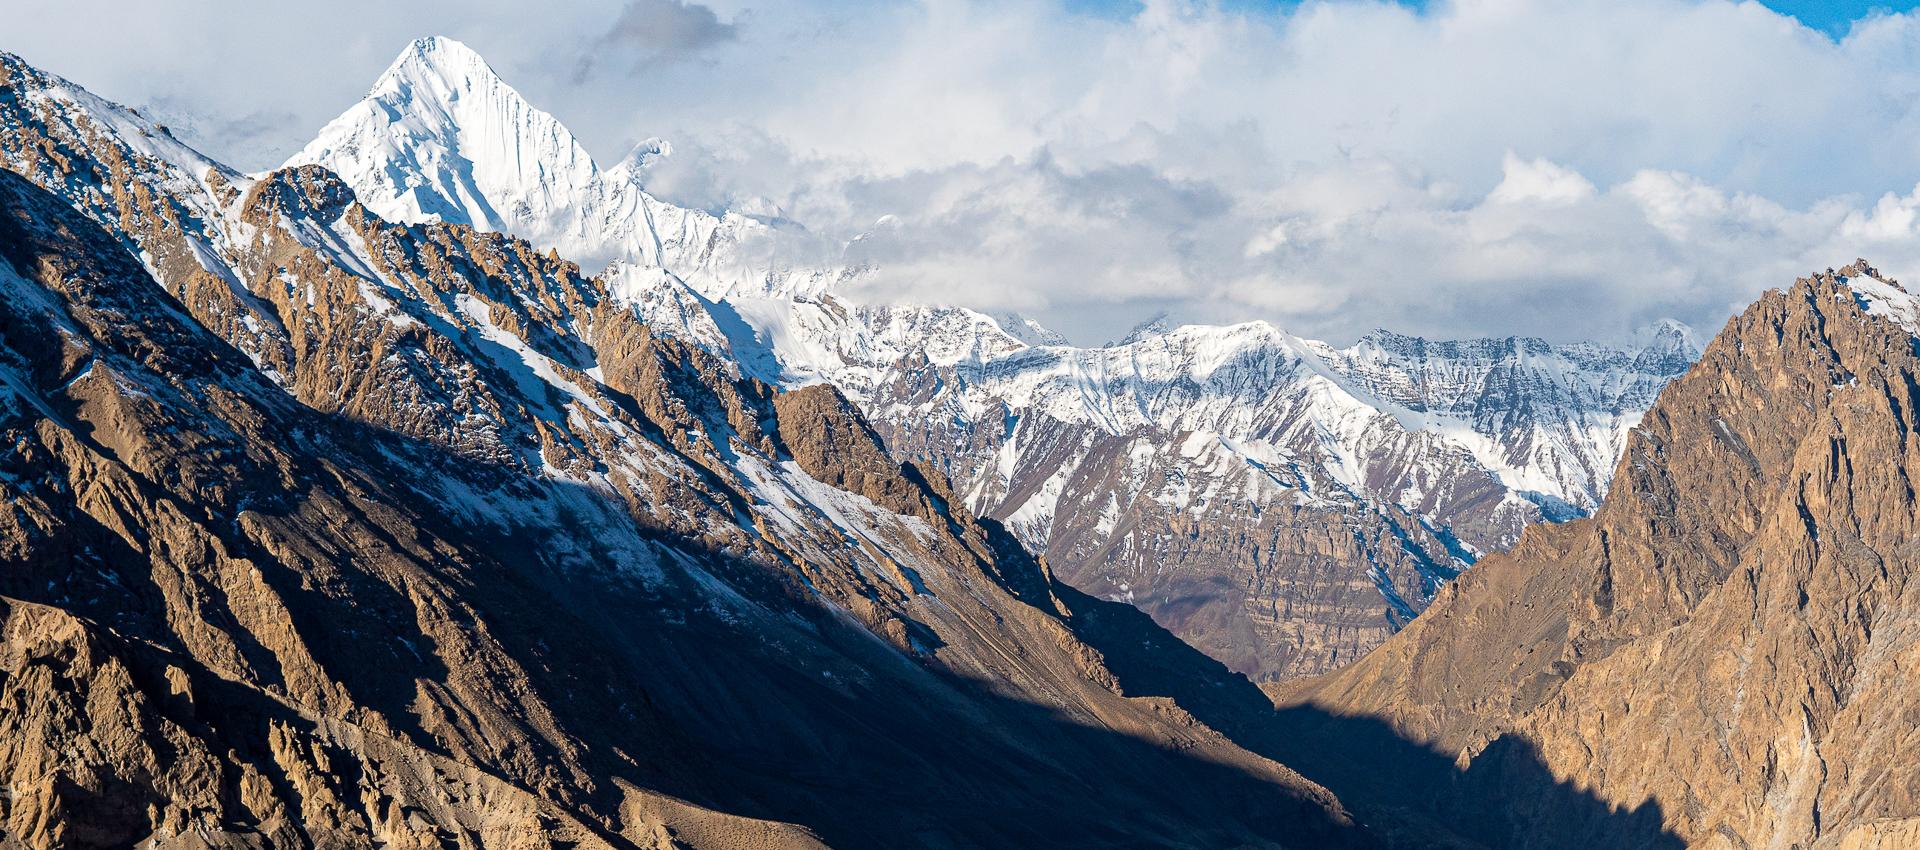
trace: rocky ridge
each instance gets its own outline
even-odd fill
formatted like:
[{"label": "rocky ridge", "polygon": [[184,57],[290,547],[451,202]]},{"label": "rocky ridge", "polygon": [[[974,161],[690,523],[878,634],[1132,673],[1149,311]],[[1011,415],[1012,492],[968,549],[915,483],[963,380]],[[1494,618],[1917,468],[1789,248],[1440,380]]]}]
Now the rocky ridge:
[{"label": "rocky ridge", "polygon": [[[1919,722],[1913,671],[1920,670],[1920,563],[1915,557],[1916,410],[1920,408],[1920,323],[1914,296],[1862,261],[1769,292],[1728,325],[1687,375],[1670,385],[1630,438],[1611,493],[1591,519],[1530,529],[1511,553],[1486,559],[1442,593],[1427,613],[1373,654],[1344,671],[1275,690],[1298,720],[1288,736],[1341,736],[1374,723],[1449,758],[1473,782],[1444,781],[1417,795],[1368,777],[1412,750],[1301,750],[1297,761],[1364,809],[1381,805],[1459,829],[1490,845],[1515,847],[1886,848],[1908,846],[1920,832]],[[1590,789],[1608,809],[1637,817],[1556,815],[1512,778],[1525,761],[1559,781]]]}]

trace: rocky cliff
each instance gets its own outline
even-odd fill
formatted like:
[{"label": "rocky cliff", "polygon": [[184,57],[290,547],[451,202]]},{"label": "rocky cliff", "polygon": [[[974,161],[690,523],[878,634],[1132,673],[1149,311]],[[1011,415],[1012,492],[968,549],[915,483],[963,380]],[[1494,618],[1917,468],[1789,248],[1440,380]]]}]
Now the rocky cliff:
[{"label": "rocky cliff", "polygon": [[[1369,774],[1416,750],[1380,746],[1356,762],[1353,751],[1301,752],[1315,774],[1355,800],[1416,811],[1496,847],[1685,846],[1709,848],[1888,848],[1911,845],[1920,827],[1920,697],[1913,678],[1920,665],[1920,560],[1916,560],[1916,413],[1920,400],[1916,299],[1862,261],[1770,292],[1726,327],[1693,370],[1668,388],[1630,439],[1608,499],[1591,519],[1530,530],[1510,554],[1487,558],[1443,592],[1428,612],[1374,654],[1340,673],[1277,690],[1298,732],[1336,737],[1377,723],[1454,761],[1460,773],[1436,788],[1405,796]],[[1635,811],[1635,818],[1556,814],[1528,791],[1521,767],[1591,791],[1611,811]]]}]

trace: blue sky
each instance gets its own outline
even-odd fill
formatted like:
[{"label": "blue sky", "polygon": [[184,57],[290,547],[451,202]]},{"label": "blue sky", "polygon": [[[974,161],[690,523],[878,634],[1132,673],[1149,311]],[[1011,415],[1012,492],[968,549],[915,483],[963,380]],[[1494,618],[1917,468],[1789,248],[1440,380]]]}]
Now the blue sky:
[{"label": "blue sky", "polygon": [[1857,0],[1763,0],[1763,4],[1779,12],[1793,16],[1809,27],[1834,35],[1844,35],[1851,23],[1877,11],[1908,11],[1920,5],[1915,2],[1861,2]]},{"label": "blue sky", "polygon": [[[1793,16],[1809,27],[1837,38],[1845,34],[1853,22],[1874,13],[1884,11],[1905,12],[1920,6],[1920,0],[1808,0],[1761,0],[1762,4],[1778,12]],[[1140,0],[1069,0],[1069,7],[1107,17],[1129,17],[1141,8]],[[1298,0],[1222,0],[1221,7],[1229,9],[1274,9],[1298,5]],[[1418,9],[1430,5],[1428,0],[1400,0],[1401,4]]]}]

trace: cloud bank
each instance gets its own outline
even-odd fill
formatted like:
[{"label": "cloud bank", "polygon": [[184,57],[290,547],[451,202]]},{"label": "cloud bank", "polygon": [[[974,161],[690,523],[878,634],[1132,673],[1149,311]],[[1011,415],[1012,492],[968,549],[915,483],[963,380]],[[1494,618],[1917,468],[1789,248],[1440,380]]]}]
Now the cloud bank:
[{"label": "cloud bank", "polygon": [[1711,329],[1763,289],[1859,256],[1920,281],[1920,21],[1911,15],[1875,14],[1835,41],[1757,3],[1719,0],[1455,0],[1416,10],[1385,2],[1310,2],[1262,11],[1183,0],[1150,0],[1130,14],[1091,15],[1063,5],[972,0],[758,2],[631,0],[530,11],[520,2],[293,7],[0,0],[13,31],[4,47],[113,98],[181,115],[186,137],[243,167],[269,167],[359,95],[407,38],[438,31],[469,42],[525,94],[572,126],[604,164],[647,137],[670,138],[675,152],[651,166],[649,188],[689,206],[775,209],[831,240],[883,269],[855,297],[938,301],[1023,311],[1085,343],[1110,338],[1158,311],[1184,321],[1268,320],[1297,333],[1344,341],[1376,325],[1431,335],[1525,334],[1609,338],[1666,315]]}]

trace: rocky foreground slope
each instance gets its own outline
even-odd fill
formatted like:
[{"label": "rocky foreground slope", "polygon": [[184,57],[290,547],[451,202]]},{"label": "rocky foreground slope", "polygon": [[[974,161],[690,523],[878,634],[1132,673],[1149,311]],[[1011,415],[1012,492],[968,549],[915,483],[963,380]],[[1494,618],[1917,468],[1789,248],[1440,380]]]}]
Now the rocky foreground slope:
[{"label": "rocky foreground slope", "polygon": [[310,166],[249,178],[209,162],[137,115],[0,55],[0,536],[0,844],[23,847],[423,847],[1370,846],[1330,794],[1202,720],[1212,699],[1248,686],[1131,610],[1062,586],[995,523],[974,518],[939,475],[891,460],[857,410],[828,386],[781,393],[694,345],[658,336],[571,263],[505,236],[452,225],[400,225],[368,212],[333,174]]},{"label": "rocky foreground slope", "polygon": [[1558,345],[1522,338],[1435,342],[1380,331],[1343,350],[1259,323],[1225,327],[1144,327],[1119,344],[1077,349],[1031,321],[952,307],[853,302],[840,291],[851,281],[881,288],[887,274],[860,259],[879,231],[823,254],[818,239],[783,219],[678,208],[645,192],[646,162],[662,150],[652,141],[611,169],[598,168],[560,121],[529,104],[467,47],[447,38],[412,42],[360,101],[327,126],[288,165],[320,164],[338,173],[368,208],[390,221],[455,223],[517,235],[598,268],[613,298],[637,310],[656,333],[688,340],[775,384],[833,383],[860,406],[896,455],[945,472],[975,513],[998,519],[1078,589],[1133,604],[1234,669],[1265,680],[1327,670],[1360,656],[1421,610],[1437,589],[1482,552],[1508,547],[1527,523],[1579,516],[1599,503],[1625,435],[1658,390],[1698,355],[1689,331],[1669,322],[1630,346]]},{"label": "rocky foreground slope", "polygon": [[[1920,845],[1920,541],[1914,481],[1920,457],[1920,300],[1861,261],[1770,292],[1726,327],[1693,370],[1670,386],[1631,437],[1607,500],[1591,519],[1531,529],[1510,554],[1489,557],[1446,589],[1428,612],[1371,656],[1338,673],[1278,689],[1293,740],[1337,742],[1294,752],[1301,765],[1365,812],[1382,813],[1500,847],[1898,848]],[[1568,808],[1552,788],[1587,788],[1592,804]]]}]

